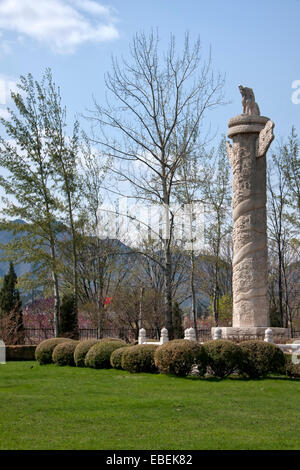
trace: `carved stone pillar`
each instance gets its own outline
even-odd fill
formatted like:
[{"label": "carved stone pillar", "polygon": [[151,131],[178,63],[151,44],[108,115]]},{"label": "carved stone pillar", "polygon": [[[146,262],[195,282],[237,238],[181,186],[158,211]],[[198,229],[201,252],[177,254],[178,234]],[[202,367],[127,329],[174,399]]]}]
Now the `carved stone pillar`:
[{"label": "carved stone pillar", "polygon": [[[227,141],[227,151],[233,173],[233,220],[234,224],[233,237],[233,316],[232,327],[222,327],[222,338],[264,338],[265,331],[269,324],[269,308],[267,291],[268,261],[267,238],[266,201],[266,153],[274,137],[273,133],[274,123],[266,117],[258,115],[241,114],[229,120],[228,137],[232,139],[232,145]],[[287,332],[282,328],[274,328],[273,331],[275,335],[284,337]]]},{"label": "carved stone pillar", "polygon": [[227,142],[227,150],[233,172],[233,188],[234,192],[233,205],[233,220],[234,224],[233,237],[233,244],[234,254],[232,262],[233,268],[233,327],[269,327],[269,310],[267,294],[268,257],[267,248],[266,201],[266,153],[274,137],[272,130],[274,125],[268,118],[260,116],[240,115],[229,121],[228,137],[232,137],[233,145]]}]

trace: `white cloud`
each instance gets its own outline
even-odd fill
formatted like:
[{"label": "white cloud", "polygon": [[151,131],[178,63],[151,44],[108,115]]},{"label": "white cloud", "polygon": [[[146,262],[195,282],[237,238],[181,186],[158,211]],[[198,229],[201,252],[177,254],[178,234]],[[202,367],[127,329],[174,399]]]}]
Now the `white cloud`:
[{"label": "white cloud", "polygon": [[17,33],[18,36],[26,36],[41,43],[45,44],[55,52],[64,53],[73,53],[79,45],[89,42],[103,42],[115,39],[119,37],[118,31],[115,25],[116,21],[112,9],[99,3],[95,0],[0,0],[0,33],[5,31]]},{"label": "white cloud", "polygon": [[93,0],[69,0],[69,4],[70,3],[82,10],[92,14],[103,16],[110,17],[112,12],[111,8],[104,6]]}]

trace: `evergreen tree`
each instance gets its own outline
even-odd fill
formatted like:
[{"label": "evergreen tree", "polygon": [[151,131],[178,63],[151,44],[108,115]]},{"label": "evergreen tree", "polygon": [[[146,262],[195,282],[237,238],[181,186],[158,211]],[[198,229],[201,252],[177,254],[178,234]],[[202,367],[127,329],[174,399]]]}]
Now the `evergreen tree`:
[{"label": "evergreen tree", "polygon": [[60,325],[59,336],[66,337],[74,339],[78,339],[79,334],[78,329],[78,322],[76,312],[76,303],[74,298],[74,294],[68,293],[63,296],[61,304],[60,313]]},{"label": "evergreen tree", "polygon": [[25,336],[23,323],[22,304],[20,297],[19,291],[16,286],[17,284],[17,276],[12,262],[10,262],[9,271],[4,277],[3,285],[0,291],[0,308],[1,316],[4,317],[2,321],[2,334],[5,343],[11,345],[20,344],[24,344]]},{"label": "evergreen tree", "polygon": [[183,338],[184,334],[182,323],[182,315],[183,313],[179,306],[178,302],[175,301],[173,304],[172,314],[172,318],[174,335],[174,339],[179,339]]},{"label": "evergreen tree", "polygon": [[10,262],[9,271],[4,277],[3,286],[0,292],[0,313],[2,317],[7,315],[17,306],[20,301],[20,297],[18,289],[16,288],[17,280],[17,276],[15,272],[14,267],[12,262]]}]

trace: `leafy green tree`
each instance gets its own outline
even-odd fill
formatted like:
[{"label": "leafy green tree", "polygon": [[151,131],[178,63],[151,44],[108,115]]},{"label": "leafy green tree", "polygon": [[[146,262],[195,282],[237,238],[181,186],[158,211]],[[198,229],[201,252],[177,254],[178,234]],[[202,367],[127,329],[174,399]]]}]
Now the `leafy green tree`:
[{"label": "leafy green tree", "polygon": [[233,302],[232,295],[228,293],[223,295],[222,295],[219,302],[219,321],[220,325],[225,326],[232,326],[232,320]]},{"label": "leafy green tree", "polygon": [[79,239],[76,220],[76,212],[79,208],[80,194],[80,187],[77,166],[77,160],[79,156],[79,122],[75,121],[71,137],[65,134],[67,125],[66,118],[66,109],[62,106],[60,92],[53,81],[49,71],[47,77],[48,82],[47,97],[49,101],[55,122],[55,134],[51,144],[51,162],[53,169],[53,179],[56,185],[56,190],[59,192],[60,214],[63,218],[71,241],[72,250],[73,286],[74,312],[78,322],[78,247]]},{"label": "leafy green tree", "polygon": [[[1,221],[1,228],[12,232],[15,236],[9,244],[2,246],[4,250],[4,257],[12,257],[16,260],[32,264],[35,273],[51,273],[51,281],[55,302],[55,311],[54,316],[55,336],[58,332],[59,312],[59,275],[57,249],[57,239],[62,227],[57,221],[60,204],[53,172],[54,168],[53,160],[58,150],[66,152],[66,143],[59,124],[64,118],[64,112],[55,106],[53,95],[53,86],[51,72],[47,69],[40,84],[34,80],[30,73],[27,77],[21,76],[18,85],[18,91],[10,93],[16,110],[9,109],[9,119],[0,118],[0,122],[6,133],[0,140],[0,166],[7,170],[7,175],[0,176],[0,184],[5,192],[3,214],[8,217]],[[20,223],[17,219],[21,219],[27,223]]]}]

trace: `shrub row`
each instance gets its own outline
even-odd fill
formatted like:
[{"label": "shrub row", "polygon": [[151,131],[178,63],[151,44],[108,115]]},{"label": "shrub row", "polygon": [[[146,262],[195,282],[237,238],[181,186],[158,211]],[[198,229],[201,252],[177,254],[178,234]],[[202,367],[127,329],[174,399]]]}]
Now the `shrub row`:
[{"label": "shrub row", "polygon": [[283,353],[276,345],[260,341],[246,341],[240,344],[225,340],[215,340],[208,342],[201,346],[200,344],[192,341],[182,340],[174,340],[158,348],[155,354],[155,363],[159,371],[165,373],[171,373],[183,376],[189,375],[193,369],[203,376],[206,373],[217,377],[222,378],[234,373],[252,378],[257,378],[264,377],[271,373],[278,374],[284,374],[286,361]]},{"label": "shrub row", "polygon": [[83,367],[85,366],[95,368],[111,368],[110,359],[111,354],[115,349],[127,346],[124,341],[112,338],[107,338],[100,340],[95,340],[77,341],[67,338],[53,338],[42,342],[38,345],[35,351],[35,357],[41,366],[42,365],[52,363],[62,366],[66,365]]},{"label": "shrub row", "polygon": [[186,340],[174,340],[160,346],[146,344],[142,345],[127,345],[124,341],[111,338],[99,340],[88,340],[80,342],[64,338],[57,338],[44,341],[36,348],[35,357],[40,364],[46,364],[53,362],[59,365],[69,365],[82,367],[123,369],[133,373],[142,372],[174,374],[180,376],[187,376],[193,371],[202,376],[206,374],[222,378],[234,373],[252,378],[264,377],[271,373],[276,374],[286,374],[292,377],[300,377],[300,365],[294,365],[288,354],[286,356],[276,345],[260,341],[246,341],[239,344],[225,340],[216,340],[208,342],[202,345],[194,341]]},{"label": "shrub row", "polygon": [[225,340],[213,340],[202,345],[194,341],[186,340],[174,340],[160,346],[141,345],[118,349],[112,355],[110,360],[112,367],[119,368],[132,372],[157,372],[182,376],[187,376],[193,371],[202,376],[206,374],[215,376],[219,378],[223,378],[234,373],[252,378],[264,377],[271,373],[278,374],[284,374],[286,369],[290,376],[295,377],[300,376],[300,366],[296,366],[289,361],[287,370],[285,355],[276,345],[260,341],[246,341],[240,344]]},{"label": "shrub row", "polygon": [[245,341],[239,344],[224,340],[216,340],[206,343],[204,346],[208,356],[208,371],[217,377],[221,378],[229,375],[235,373],[254,379],[266,377],[269,373],[280,374],[285,374],[285,362],[284,353],[276,345],[262,341],[253,340]]}]

